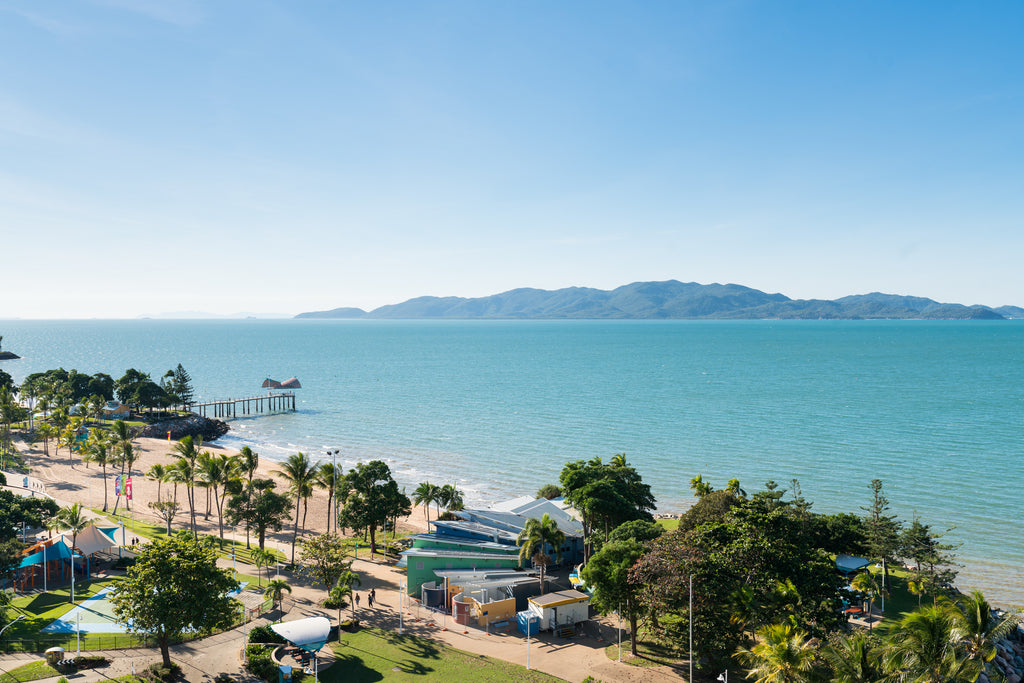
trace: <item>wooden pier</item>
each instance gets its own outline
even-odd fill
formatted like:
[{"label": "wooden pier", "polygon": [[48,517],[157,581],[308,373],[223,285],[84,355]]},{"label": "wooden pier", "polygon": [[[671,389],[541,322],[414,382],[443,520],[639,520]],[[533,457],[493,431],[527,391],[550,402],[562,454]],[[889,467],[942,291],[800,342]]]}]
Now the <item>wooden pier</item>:
[{"label": "wooden pier", "polygon": [[243,398],[220,400],[190,404],[189,410],[205,417],[228,418],[276,412],[296,411],[296,396],[294,392],[281,392]]}]

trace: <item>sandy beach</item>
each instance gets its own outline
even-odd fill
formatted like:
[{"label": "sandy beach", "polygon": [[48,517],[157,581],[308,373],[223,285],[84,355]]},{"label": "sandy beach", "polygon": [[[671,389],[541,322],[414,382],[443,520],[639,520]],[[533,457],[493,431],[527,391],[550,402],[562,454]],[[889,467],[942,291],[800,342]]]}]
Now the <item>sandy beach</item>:
[{"label": "sandy beach", "polygon": [[[517,631],[494,632],[474,626],[446,628],[442,618],[423,612],[401,594],[405,572],[378,556],[373,560],[362,554],[353,567],[363,577],[362,592],[375,587],[378,596],[376,608],[360,607],[356,615],[367,625],[410,633],[431,638],[468,652],[495,657],[539,669],[568,681],[581,681],[591,674],[605,681],[679,681],[677,674],[663,667],[636,668],[619,664],[605,655],[604,648],[614,641],[617,632],[611,619],[594,617],[590,636],[567,641],[545,633],[534,639],[531,658],[524,638]],[[76,502],[101,509],[103,502],[103,474],[94,464],[87,467],[75,456],[70,462],[66,449],[56,454],[51,444],[50,455],[19,440],[17,445],[31,469],[30,478],[41,484],[44,491],[63,505]],[[242,677],[239,649],[242,627],[197,643],[188,643],[172,648],[172,658],[183,666],[183,680],[207,683],[220,671]],[[172,462],[173,442],[146,438],[133,440],[140,457],[133,468],[133,514],[161,524],[145,504],[157,499],[157,483],[142,474],[154,464]],[[285,599],[284,610],[266,614],[254,624],[322,615],[334,620],[338,612],[319,606],[325,593],[292,572],[283,572],[294,591]],[[159,659],[156,649],[107,652],[113,663],[98,676],[127,674],[133,666],[144,666]],[[310,533],[320,533],[326,529],[327,494],[318,489],[310,500],[306,526]],[[415,505],[410,516],[399,520],[399,531],[414,533],[427,531],[424,509]],[[290,523],[277,533],[267,535],[267,544],[287,553],[293,533]],[[197,521],[203,531],[216,534],[218,524],[214,507],[208,519],[199,513]],[[258,476],[276,479],[277,462],[260,459]],[[114,508],[113,484],[115,472],[107,470],[108,509]],[[32,656],[12,655],[0,659],[11,666],[32,660]],[[203,445],[203,450],[231,454],[235,452],[212,443]],[[205,491],[197,491],[197,509],[205,509]],[[179,513],[174,526],[183,528],[188,515]],[[237,528],[235,538],[244,542],[244,530]],[[334,657],[325,651],[324,665],[332,662]],[[17,487],[21,482],[13,478],[8,484]],[[220,560],[222,566],[231,567],[230,560]]]},{"label": "sandy beach", "polygon": [[[43,490],[63,505],[78,502],[88,507],[101,509],[104,504],[104,478],[102,470],[94,464],[84,464],[76,453],[69,459],[67,449],[61,449],[57,454],[51,442],[48,456],[44,454],[42,443],[31,446],[23,441],[15,442],[30,469],[29,477],[42,484]],[[161,484],[143,475],[155,464],[169,465],[174,461],[173,450],[176,442],[152,438],[137,438],[132,441],[139,456],[132,469],[133,499],[129,505],[133,515],[157,524],[164,523],[148,508],[148,503],[157,500],[158,488],[162,497],[167,498],[174,484]],[[304,526],[300,525],[299,539],[305,530],[314,533],[323,533],[327,526],[328,498],[326,490],[317,488],[308,502],[308,511]],[[217,533],[216,503],[210,498],[210,515],[206,515],[206,490],[196,488],[197,523],[203,532]],[[422,533],[428,529],[422,507],[414,506],[410,515],[399,520],[398,531],[408,533]],[[280,467],[279,463],[260,457],[257,476],[278,482],[276,491],[286,493],[287,482],[275,473]],[[294,512],[281,532],[268,532],[267,540],[271,543],[290,544],[293,532]],[[115,507],[114,482],[120,468],[108,468],[106,476],[107,508],[111,512]],[[201,450],[232,455],[238,451],[221,447],[214,442],[205,442]],[[174,521],[175,526],[183,527],[188,521],[187,503]],[[185,488],[179,485],[178,501],[185,502]],[[244,540],[245,532],[241,526],[237,531],[237,537]],[[17,486],[20,481],[11,476],[9,484]],[[118,510],[124,510],[126,501],[122,499]],[[225,533],[231,533],[226,526]]]}]

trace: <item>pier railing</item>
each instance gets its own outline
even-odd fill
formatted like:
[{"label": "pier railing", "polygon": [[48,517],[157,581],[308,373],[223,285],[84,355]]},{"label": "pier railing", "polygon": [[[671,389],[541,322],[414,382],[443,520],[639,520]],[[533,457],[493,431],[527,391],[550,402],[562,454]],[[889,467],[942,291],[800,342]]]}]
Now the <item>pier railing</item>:
[{"label": "pier railing", "polygon": [[189,404],[188,409],[205,417],[224,418],[231,418],[264,413],[296,411],[296,393],[288,392],[272,393],[241,398],[233,398]]}]

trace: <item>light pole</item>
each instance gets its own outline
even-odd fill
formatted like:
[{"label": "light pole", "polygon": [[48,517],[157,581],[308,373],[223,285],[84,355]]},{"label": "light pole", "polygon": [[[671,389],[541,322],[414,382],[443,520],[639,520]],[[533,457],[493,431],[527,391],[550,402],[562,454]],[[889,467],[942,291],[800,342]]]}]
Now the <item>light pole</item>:
[{"label": "light pole", "polygon": [[693,650],[693,606],[692,583],[692,573],[689,578],[689,611],[688,615],[689,629],[689,681],[693,681],[693,659],[694,655]]},{"label": "light pole", "polygon": [[23,614],[19,614],[18,616],[5,626],[2,628],[0,628],[0,636],[1,638],[4,631],[5,631],[19,621],[26,619],[26,616]]},{"label": "light pole", "polygon": [[[333,504],[334,508],[333,513],[334,515],[331,527],[333,533],[337,533],[337,477],[336,456],[341,452],[337,449],[332,450],[328,450],[332,460],[332,484]],[[327,514],[331,514],[330,509]]]}]

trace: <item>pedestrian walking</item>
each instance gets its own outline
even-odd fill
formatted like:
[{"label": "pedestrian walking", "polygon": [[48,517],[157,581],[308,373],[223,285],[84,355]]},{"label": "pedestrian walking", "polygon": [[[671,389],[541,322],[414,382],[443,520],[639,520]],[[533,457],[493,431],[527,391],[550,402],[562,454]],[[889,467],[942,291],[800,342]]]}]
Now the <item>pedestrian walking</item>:
[{"label": "pedestrian walking", "polygon": [[373,609],[373,605],[375,596],[375,590],[371,589],[368,594],[368,606]]},{"label": "pedestrian walking", "polygon": [[360,597],[358,593],[356,593],[355,596],[355,604],[357,608],[360,606]]}]

